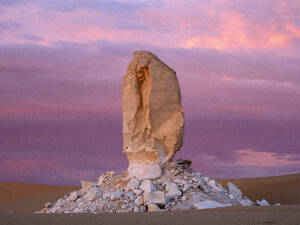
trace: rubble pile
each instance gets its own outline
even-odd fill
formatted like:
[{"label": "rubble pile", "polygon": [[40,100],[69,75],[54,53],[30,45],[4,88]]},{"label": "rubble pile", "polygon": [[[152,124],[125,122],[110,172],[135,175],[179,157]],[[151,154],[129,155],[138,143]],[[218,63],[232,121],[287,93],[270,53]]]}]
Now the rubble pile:
[{"label": "rubble pile", "polygon": [[194,208],[199,209],[229,206],[251,206],[256,204],[246,197],[242,193],[234,184],[228,183],[226,189],[214,180],[195,171],[191,167],[191,161],[185,160],[176,160],[178,161],[168,163],[163,170],[162,176],[155,179],[147,179],[141,180],[134,177],[128,179],[125,173],[117,175],[112,171],[102,174],[99,178],[97,183],[89,182],[82,182],[82,188],[67,194],[52,206],[48,203],[39,213],[92,213],[115,212],[146,212],[157,211],[186,210]]}]

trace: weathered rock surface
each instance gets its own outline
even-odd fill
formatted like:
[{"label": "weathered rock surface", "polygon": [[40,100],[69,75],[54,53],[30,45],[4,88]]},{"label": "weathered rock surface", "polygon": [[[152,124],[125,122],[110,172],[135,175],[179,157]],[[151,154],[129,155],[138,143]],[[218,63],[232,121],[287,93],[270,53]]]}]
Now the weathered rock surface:
[{"label": "weathered rock surface", "polygon": [[138,188],[140,184],[140,181],[134,178],[130,180],[127,184],[128,189],[130,190],[134,190]]},{"label": "weathered rock surface", "polygon": [[156,190],[156,188],[152,182],[149,180],[147,179],[143,181],[140,186],[140,189],[145,192],[152,192]]},{"label": "weathered rock surface", "polygon": [[119,200],[121,197],[123,193],[121,193],[123,192],[119,190],[117,191],[116,191],[112,193],[111,192],[110,199],[110,200],[114,201],[115,200]]},{"label": "weathered rock surface", "polygon": [[176,199],[182,195],[182,193],[178,187],[179,186],[175,183],[169,182],[166,184],[166,190],[169,198],[171,198]]},{"label": "weathered rock surface", "polygon": [[70,194],[70,199],[71,201],[75,201],[79,196],[77,192],[75,191]]},{"label": "weathered rock surface", "polygon": [[[98,187],[91,187],[90,189],[89,187],[87,194],[86,192],[86,196],[85,196],[87,200],[92,201],[96,199],[102,195],[103,194],[101,189]],[[83,190],[85,190],[84,188]]]},{"label": "weathered rock surface", "polygon": [[130,176],[135,176],[139,179],[143,179],[147,178],[151,179],[158,178],[161,174],[162,166],[167,162],[173,159],[175,152],[179,150],[182,145],[184,126],[184,116],[181,101],[180,87],[177,79],[175,71],[162,62],[158,57],[151,53],[146,51],[139,51],[134,53],[133,58],[128,67],[127,74],[123,77],[122,90],[123,131],[123,151],[126,153],[129,163],[128,171]]},{"label": "weathered rock surface", "polygon": [[153,192],[147,192],[143,194],[144,203],[145,201],[148,204],[155,204],[163,206],[167,205],[166,204],[166,200],[165,193],[161,191],[157,191]]},{"label": "weathered rock surface", "polygon": [[135,205],[138,206],[142,206],[144,203],[143,197],[142,196],[138,196],[136,200],[134,202]]},{"label": "weathered rock surface", "polygon": [[108,183],[112,181],[110,180],[112,180],[114,175],[115,175],[115,172],[113,171],[108,171],[104,173],[99,177],[98,182],[98,184]]},{"label": "weathered rock surface", "polygon": [[87,190],[90,186],[96,184],[90,181],[83,181],[85,180],[81,181],[80,180],[82,189]]},{"label": "weathered rock surface", "polygon": [[270,204],[266,201],[268,200],[263,199],[260,201],[258,200],[256,201],[258,205],[263,206],[269,206]]},{"label": "weathered rock surface", "polygon": [[160,211],[160,208],[155,204],[151,204],[151,203],[147,205],[148,212],[156,212]]}]

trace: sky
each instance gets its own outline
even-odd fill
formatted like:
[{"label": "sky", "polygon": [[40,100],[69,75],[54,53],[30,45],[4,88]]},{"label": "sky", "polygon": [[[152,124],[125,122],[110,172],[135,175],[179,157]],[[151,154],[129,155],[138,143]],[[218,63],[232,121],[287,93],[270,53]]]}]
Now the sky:
[{"label": "sky", "polygon": [[133,52],[139,50],[149,50],[176,71],[180,83],[185,117],[184,144],[176,158],[192,159],[194,169],[214,178],[230,178],[272,176],[300,172],[300,4],[299,0],[111,0],[0,0],[0,181],[41,183],[59,185],[78,185],[80,180],[96,180],[104,171],[113,170],[119,173],[127,168],[126,155],[122,152],[121,109],[121,80],[132,57]]}]

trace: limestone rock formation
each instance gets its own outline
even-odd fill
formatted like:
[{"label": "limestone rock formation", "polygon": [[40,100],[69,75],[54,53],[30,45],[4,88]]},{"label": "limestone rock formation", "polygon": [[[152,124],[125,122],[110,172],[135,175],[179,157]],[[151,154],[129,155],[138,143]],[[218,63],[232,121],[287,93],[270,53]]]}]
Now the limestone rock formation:
[{"label": "limestone rock formation", "polygon": [[162,62],[153,54],[145,51],[135,52],[123,81],[122,93],[123,115],[123,128],[124,144],[123,149],[129,159],[129,166],[128,170],[120,174],[110,171],[103,173],[96,182],[82,181],[82,188],[67,194],[53,204],[48,203],[37,213],[92,213],[115,212],[143,212],[179,210],[186,210],[194,208],[200,209],[217,207],[234,206],[268,205],[266,200],[258,201],[257,204],[248,199],[234,184],[228,182],[227,189],[210,178],[194,171],[189,160],[180,160],[172,161],[174,155],[182,145],[184,119],[179,86],[175,72]]},{"label": "limestone rock formation", "polygon": [[152,179],[160,176],[162,166],[167,162],[173,159],[175,152],[179,150],[182,145],[184,126],[184,116],[181,101],[180,87],[176,75],[175,71],[162,62],[157,56],[147,51],[138,51],[133,54],[133,58],[128,67],[127,74],[123,77],[122,90],[123,131],[123,151],[126,153],[129,163],[128,171],[130,176],[134,176],[140,179],[147,178]]}]

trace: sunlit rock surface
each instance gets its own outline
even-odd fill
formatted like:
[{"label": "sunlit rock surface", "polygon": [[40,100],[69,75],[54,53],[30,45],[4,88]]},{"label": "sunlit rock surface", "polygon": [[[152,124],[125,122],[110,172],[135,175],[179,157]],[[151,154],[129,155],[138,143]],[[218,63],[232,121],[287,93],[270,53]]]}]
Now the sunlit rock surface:
[{"label": "sunlit rock surface", "polygon": [[123,133],[123,151],[126,153],[129,163],[128,171],[130,176],[135,176],[140,179],[147,178],[153,179],[161,175],[162,166],[167,162],[173,159],[175,152],[179,150],[182,145],[184,126],[184,116],[181,101],[180,87],[176,75],[175,71],[162,62],[157,56],[147,51],[138,51],[133,54],[133,58],[127,69],[127,74],[123,77],[122,90]]}]

